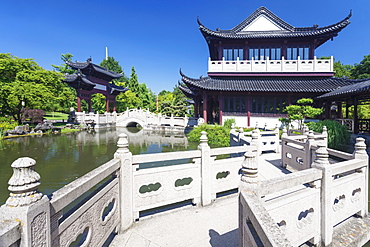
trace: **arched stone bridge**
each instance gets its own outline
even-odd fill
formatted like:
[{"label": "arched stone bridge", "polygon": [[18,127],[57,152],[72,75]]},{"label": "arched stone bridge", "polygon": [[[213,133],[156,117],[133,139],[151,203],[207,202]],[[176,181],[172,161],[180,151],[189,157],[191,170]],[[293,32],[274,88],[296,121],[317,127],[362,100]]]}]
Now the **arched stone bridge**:
[{"label": "arched stone bridge", "polygon": [[89,124],[94,123],[95,128],[99,128],[115,126],[120,127],[133,127],[139,125],[146,130],[158,130],[179,131],[183,131],[187,127],[191,127],[197,125],[197,119],[193,118],[183,117],[176,117],[170,116],[170,117],[160,114],[156,114],[144,109],[127,109],[125,112],[117,114],[116,112],[110,113],[99,114],[80,112],[76,112],[77,121],[81,124]]},{"label": "arched stone bridge", "polygon": [[196,125],[197,123],[196,119],[185,117],[176,117],[170,116],[170,117],[160,114],[162,113],[156,114],[144,109],[127,109],[124,113],[117,115],[116,126],[119,127],[133,127],[139,125],[144,129],[157,130],[165,129],[168,130],[182,130],[187,127]]}]

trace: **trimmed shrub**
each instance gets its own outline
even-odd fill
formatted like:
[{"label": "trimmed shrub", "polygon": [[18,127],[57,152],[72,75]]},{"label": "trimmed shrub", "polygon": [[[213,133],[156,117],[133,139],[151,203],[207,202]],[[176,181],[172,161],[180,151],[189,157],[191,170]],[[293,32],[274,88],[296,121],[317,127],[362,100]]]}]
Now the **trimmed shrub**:
[{"label": "trimmed shrub", "polygon": [[212,147],[226,147],[230,146],[230,128],[226,128],[225,126],[215,125],[202,124],[202,125],[196,127],[192,130],[190,132],[188,135],[188,140],[193,142],[197,142],[199,143],[202,130],[203,131],[207,132],[208,142],[209,146]]}]

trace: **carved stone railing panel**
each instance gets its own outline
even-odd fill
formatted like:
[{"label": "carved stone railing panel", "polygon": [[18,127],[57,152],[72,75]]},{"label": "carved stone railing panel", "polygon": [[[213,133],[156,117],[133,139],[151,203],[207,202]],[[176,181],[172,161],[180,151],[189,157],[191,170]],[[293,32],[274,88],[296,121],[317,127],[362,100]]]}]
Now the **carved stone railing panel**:
[{"label": "carved stone railing panel", "polygon": [[[140,170],[134,172],[134,182],[133,186],[134,206],[136,212],[158,207],[190,199],[200,198],[200,188],[201,184],[200,177],[200,163],[191,163],[164,167],[151,168]],[[176,181],[180,180],[186,178],[191,178],[191,182],[185,186],[176,186]],[[152,188],[157,185],[161,186],[157,190]]]},{"label": "carved stone railing panel", "polygon": [[293,243],[294,246],[298,246],[303,243],[313,238],[319,238],[320,232],[318,225],[320,224],[320,193],[319,189],[309,188],[286,194],[275,199],[265,200],[265,206],[267,211],[277,224],[283,221],[285,222],[283,229],[289,241]]},{"label": "carved stone railing panel", "polygon": [[214,196],[218,193],[238,188],[240,176],[239,172],[240,166],[243,161],[244,157],[238,157],[234,158],[230,158],[226,160],[224,159],[220,160],[216,160],[212,165],[212,172],[213,188],[212,186]]},{"label": "carved stone railing panel", "polygon": [[[111,182],[95,195],[76,210],[60,224],[58,228],[52,233],[52,246],[56,246],[67,247],[78,238],[78,236],[84,232],[84,230],[87,235],[85,242],[83,244],[86,246],[101,246],[107,238],[119,224],[120,215],[119,214],[119,188],[118,179],[116,179]],[[108,212],[104,212],[111,202],[113,204],[111,210]]]}]

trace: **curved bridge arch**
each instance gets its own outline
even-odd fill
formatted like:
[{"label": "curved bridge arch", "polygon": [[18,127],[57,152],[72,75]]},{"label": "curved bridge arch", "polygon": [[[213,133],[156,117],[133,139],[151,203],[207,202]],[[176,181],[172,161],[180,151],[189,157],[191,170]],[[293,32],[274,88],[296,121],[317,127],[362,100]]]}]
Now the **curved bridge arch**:
[{"label": "curved bridge arch", "polygon": [[137,124],[141,126],[141,127],[145,127],[145,122],[141,119],[133,117],[131,117],[124,119],[125,120],[118,122],[117,120],[117,126],[124,127],[136,127]]}]

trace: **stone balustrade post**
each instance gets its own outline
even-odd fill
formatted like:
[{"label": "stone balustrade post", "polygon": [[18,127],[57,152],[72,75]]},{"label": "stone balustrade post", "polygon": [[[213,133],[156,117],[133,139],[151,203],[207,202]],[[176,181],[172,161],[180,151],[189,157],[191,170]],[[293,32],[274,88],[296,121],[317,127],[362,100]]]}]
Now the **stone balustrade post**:
[{"label": "stone balustrade post", "polygon": [[258,195],[258,181],[259,183],[258,174],[258,166],[256,154],[255,152],[247,151],[244,155],[244,160],[242,163],[241,174],[241,179],[239,185],[239,206],[238,221],[239,225],[238,230],[238,234],[239,246],[243,246],[243,241],[245,238],[244,226],[247,221],[249,221],[249,216],[247,212],[243,207],[243,203],[241,202],[243,199],[243,194],[251,194]]},{"label": "stone balustrade post", "polygon": [[282,132],[282,137],[287,137],[288,135],[286,127],[284,125]]},{"label": "stone balustrade post", "polygon": [[367,154],[366,149],[365,139],[360,137],[361,138],[356,138],[355,149],[353,155],[354,159],[359,159],[363,160],[366,165],[357,171],[358,172],[362,173],[365,177],[365,183],[363,187],[365,189],[364,194],[364,204],[363,208],[359,213],[360,217],[364,217],[367,215],[368,211],[368,199],[369,201],[368,194],[369,189],[368,186],[369,182],[368,167],[368,162],[369,158]]},{"label": "stone balustrade post", "polygon": [[328,136],[327,127],[325,126],[323,126],[322,135],[324,136],[324,140],[326,145],[327,148],[328,146]]},{"label": "stone balustrade post", "polygon": [[120,159],[121,163],[119,178],[120,186],[120,206],[121,226],[120,230],[121,232],[127,229],[131,226],[135,219],[133,204],[133,173],[135,168],[132,164],[132,154],[128,148],[128,142],[127,135],[123,133],[119,134],[119,139],[117,143],[118,148],[114,155],[114,159]]},{"label": "stone balustrade post", "polygon": [[251,145],[255,146],[257,150],[257,154],[259,155],[263,152],[259,151],[261,150],[260,143],[260,135],[261,137],[259,129],[254,129],[252,132],[251,138],[252,136]]},{"label": "stone balustrade post", "polygon": [[278,153],[280,152],[279,146],[280,148],[279,141],[280,143],[279,136],[279,127],[277,123],[274,130],[275,139],[274,137],[275,143],[275,148],[276,146],[275,152]]},{"label": "stone balustrade post", "polygon": [[309,132],[309,128],[305,125],[303,125],[302,130],[302,134],[308,136]]},{"label": "stone balustrade post", "polygon": [[240,127],[238,131],[238,145],[240,146],[244,145],[243,144],[244,131],[242,127]]},{"label": "stone balustrade post", "polygon": [[98,111],[95,115],[96,121],[96,122],[95,126],[99,127],[100,125],[100,116]]},{"label": "stone balustrade post", "polygon": [[257,192],[257,186],[259,181],[258,176],[258,165],[256,153],[249,150],[244,155],[244,159],[242,163],[241,174],[241,179],[240,188],[249,190],[256,194]]},{"label": "stone balustrade post", "polygon": [[316,151],[316,158],[312,165],[312,167],[322,170],[323,174],[321,182],[321,197],[320,201],[321,213],[321,228],[320,226],[321,232],[321,241],[323,246],[328,246],[332,241],[333,232],[332,211],[333,200],[331,193],[331,189],[333,181],[332,173],[332,169],[329,163],[328,156],[328,152],[326,147],[324,143],[320,142],[318,144],[318,148]]},{"label": "stone balustrade post", "polygon": [[44,247],[51,246],[50,219],[50,205],[48,197],[37,191],[40,181],[40,175],[33,169],[37,162],[33,159],[28,157],[23,157],[14,161],[11,166],[13,169],[13,174],[8,182],[9,186],[10,195],[5,204],[1,206],[0,212],[0,218],[6,219],[10,221],[14,221],[19,223],[19,227],[21,239],[20,244],[21,247],[27,247],[40,246]]},{"label": "stone balustrade post", "polygon": [[312,147],[315,141],[314,133],[312,130],[309,130],[308,134],[307,132],[307,139],[305,145],[305,161],[308,163],[303,165],[305,165],[305,169],[311,168],[311,166],[313,162],[314,161],[316,156],[315,157],[315,153],[312,148]]},{"label": "stone balustrade post", "polygon": [[211,204],[213,199],[215,199],[215,195],[212,195],[212,184],[211,167],[211,163],[214,158],[214,157],[210,158],[210,148],[208,144],[208,139],[205,131],[201,131],[200,143],[198,146],[198,150],[202,151],[201,152],[201,159],[200,163],[201,167],[201,201],[201,205],[204,206]]}]

